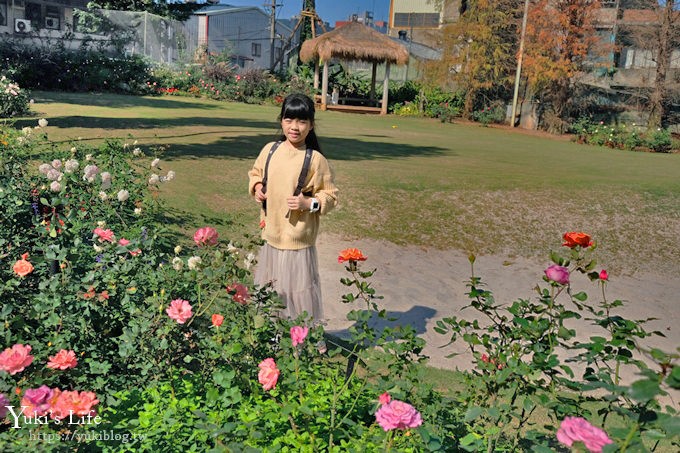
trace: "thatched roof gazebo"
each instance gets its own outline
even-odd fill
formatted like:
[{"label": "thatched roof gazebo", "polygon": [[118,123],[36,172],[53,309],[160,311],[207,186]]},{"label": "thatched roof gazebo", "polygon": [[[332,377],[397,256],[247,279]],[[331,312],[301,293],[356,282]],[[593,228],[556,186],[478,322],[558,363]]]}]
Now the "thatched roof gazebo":
[{"label": "thatched roof gazebo", "polygon": [[332,31],[323,34],[313,39],[305,41],[301,47],[300,58],[303,62],[316,61],[315,88],[318,88],[318,74],[319,60],[324,62],[322,83],[321,106],[322,111],[327,109],[328,80],[328,65],[331,59],[362,61],[372,63],[371,100],[375,100],[375,82],[377,64],[386,63],[383,87],[382,103],[378,113],[387,114],[389,72],[390,64],[407,64],[409,57],[408,49],[401,44],[365,25],[353,21]]}]

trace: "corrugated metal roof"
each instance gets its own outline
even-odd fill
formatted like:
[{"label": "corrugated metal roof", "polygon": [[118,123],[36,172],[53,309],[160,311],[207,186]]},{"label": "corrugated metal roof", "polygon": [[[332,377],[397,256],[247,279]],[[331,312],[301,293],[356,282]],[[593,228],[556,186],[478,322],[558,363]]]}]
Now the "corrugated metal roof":
[{"label": "corrugated metal roof", "polygon": [[257,10],[263,13],[258,7],[252,6],[248,7],[228,5],[226,4],[221,4],[217,5],[210,5],[200,9],[194,12],[193,14],[200,15],[210,15],[219,14],[234,13],[244,11],[253,10]]}]

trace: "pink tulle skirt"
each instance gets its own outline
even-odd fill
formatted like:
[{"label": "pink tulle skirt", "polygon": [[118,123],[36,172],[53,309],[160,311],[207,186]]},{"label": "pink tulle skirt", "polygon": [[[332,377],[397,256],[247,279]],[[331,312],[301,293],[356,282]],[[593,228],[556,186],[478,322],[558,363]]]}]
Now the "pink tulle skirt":
[{"label": "pink tulle skirt", "polygon": [[294,319],[305,312],[316,321],[323,321],[324,317],[321,296],[320,278],[318,272],[318,257],[316,247],[313,246],[297,250],[282,250],[265,243],[260,250],[254,274],[254,284],[262,286],[272,282],[273,288],[282,299],[286,307],[281,313],[282,317]]}]

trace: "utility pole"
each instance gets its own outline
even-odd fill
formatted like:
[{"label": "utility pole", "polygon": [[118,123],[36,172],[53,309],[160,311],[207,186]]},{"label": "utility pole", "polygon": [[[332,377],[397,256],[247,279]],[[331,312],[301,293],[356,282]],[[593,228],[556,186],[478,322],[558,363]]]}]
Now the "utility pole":
[{"label": "utility pole", "polygon": [[510,126],[515,128],[515,122],[519,88],[524,47],[529,4],[529,0],[525,0],[524,7],[524,11],[522,23],[520,42],[518,59],[516,73],[512,106],[512,109],[510,121]]},{"label": "utility pole", "polygon": [[276,59],[275,56],[275,50],[276,28],[276,0],[272,0],[270,6],[271,10],[270,17],[270,71],[274,71],[274,67]]}]

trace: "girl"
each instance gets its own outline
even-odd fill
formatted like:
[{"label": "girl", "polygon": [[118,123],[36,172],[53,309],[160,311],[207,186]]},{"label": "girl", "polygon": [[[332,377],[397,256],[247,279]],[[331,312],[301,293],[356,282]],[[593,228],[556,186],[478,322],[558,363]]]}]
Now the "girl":
[{"label": "girl", "polygon": [[[264,146],[249,173],[249,193],[262,205],[261,218],[263,225],[262,238],[266,241],[260,252],[254,276],[254,283],[261,286],[270,283],[287,306],[281,315],[294,319],[305,312],[315,320],[321,321],[323,317],[317,253],[315,245],[319,227],[319,217],[336,207],[338,190],[335,186],[331,169],[320,148],[314,129],[315,103],[305,94],[290,94],[283,102],[279,119],[282,130],[279,140]],[[306,176],[302,169],[308,166]],[[308,161],[305,166],[306,153]]]}]

